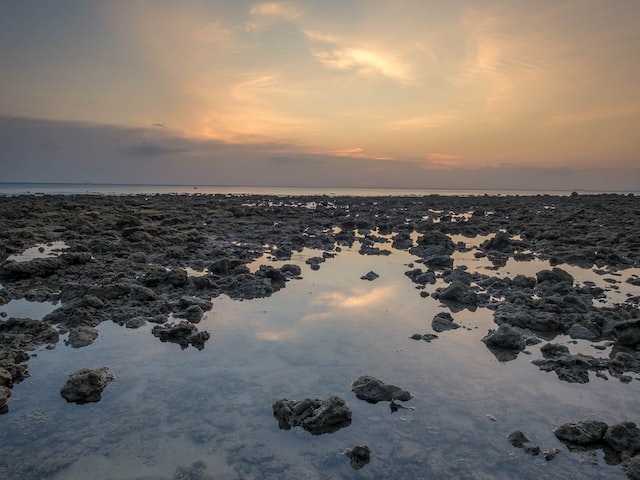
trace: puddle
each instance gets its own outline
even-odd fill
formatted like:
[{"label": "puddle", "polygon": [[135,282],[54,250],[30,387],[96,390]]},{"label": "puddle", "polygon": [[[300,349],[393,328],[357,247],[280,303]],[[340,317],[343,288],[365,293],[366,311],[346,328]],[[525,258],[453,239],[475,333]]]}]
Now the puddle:
[{"label": "puddle", "polygon": [[11,260],[19,262],[27,261],[35,259],[56,256],[60,255],[65,249],[69,248],[64,241],[56,241],[54,242],[44,243],[36,245],[27,249],[20,254],[7,256],[7,260]]},{"label": "puddle", "polygon": [[[179,479],[176,469],[202,461],[210,478],[412,479],[419,478],[518,479],[563,478],[624,479],[623,470],[608,465],[599,457],[595,466],[568,452],[551,432],[558,424],[590,417],[613,423],[640,420],[640,382],[624,383],[592,377],[589,384],[568,384],[530,364],[539,354],[539,345],[507,364],[499,362],[480,340],[493,325],[491,310],[451,312],[460,329],[444,332],[430,343],[410,339],[411,334],[430,332],[433,315],[449,310],[430,297],[423,298],[405,273],[417,258],[396,250],[389,256],[358,255],[359,243],[330,257],[315,271],[304,261],[319,251],[294,252],[293,259],[275,263],[264,256],[249,267],[295,263],[301,266],[301,276],[271,297],[240,301],[218,296],[197,327],[212,334],[202,351],[159,341],[150,332],[152,324],[133,331],[104,321],[95,344],[76,350],[59,343],[56,349],[40,351],[29,363],[30,377],[14,387],[7,414],[1,416],[0,472],[8,478],[61,480],[90,477],[96,480],[139,478]],[[299,429],[280,431],[270,406],[277,399],[326,398],[334,394],[346,399],[353,412],[353,424],[334,433],[315,437]],[[117,379],[106,388],[99,403],[83,405],[67,404],[58,393],[69,372],[84,367],[108,366]],[[391,414],[388,403],[372,405],[356,399],[349,386],[360,375],[372,375],[411,391],[415,397],[405,404],[415,408]],[[473,252],[456,253],[456,263],[497,276],[532,275],[549,265],[545,262],[511,262],[491,273],[486,259],[474,259]],[[563,452],[550,463],[511,447],[505,436],[519,429],[544,450],[558,448]],[[365,443],[372,451],[372,462],[356,472],[350,466],[344,450]],[[30,302],[14,301],[0,308],[13,316],[41,316]],[[592,271],[565,268],[581,282],[603,278]],[[587,341],[569,345],[572,352],[582,351],[600,357]],[[360,280],[370,270],[380,275],[373,281]],[[638,288],[621,282],[620,294]],[[426,286],[428,293],[444,283]]]}]

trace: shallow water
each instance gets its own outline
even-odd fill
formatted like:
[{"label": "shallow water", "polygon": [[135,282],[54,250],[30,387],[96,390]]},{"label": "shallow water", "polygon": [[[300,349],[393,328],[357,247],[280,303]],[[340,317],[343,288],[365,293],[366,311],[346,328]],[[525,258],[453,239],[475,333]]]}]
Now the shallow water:
[{"label": "shallow water", "polygon": [[[7,414],[1,416],[0,477],[8,479],[84,479],[181,478],[181,469],[202,460],[207,467],[204,473],[215,479],[444,478],[495,479],[583,478],[600,479],[626,478],[620,467],[606,465],[600,453],[570,453],[551,433],[557,425],[590,417],[612,423],[640,420],[640,382],[623,383],[591,376],[588,384],[568,384],[530,364],[539,354],[539,345],[510,362],[500,363],[480,340],[494,326],[491,310],[453,312],[453,318],[465,328],[441,333],[432,343],[409,339],[410,334],[429,332],[434,314],[449,310],[431,298],[424,298],[404,274],[415,258],[398,250],[389,256],[365,256],[346,248],[313,272],[303,260],[321,252],[303,251],[287,262],[301,265],[303,275],[269,298],[235,301],[225,297],[213,298],[214,307],[197,326],[213,335],[202,351],[159,341],[150,334],[151,325],[133,331],[108,322],[100,324],[97,342],[81,349],[66,348],[62,339],[55,350],[40,349],[29,363],[30,378],[15,386]],[[270,405],[278,399],[326,398],[334,394],[346,399],[354,413],[352,425],[333,434],[314,436],[299,429],[279,430]],[[58,393],[71,370],[108,366],[117,379],[107,386],[99,403],[83,405],[68,404]],[[388,403],[371,405],[355,398],[349,384],[360,375],[372,375],[411,391],[415,395],[404,408],[391,415]],[[549,462],[512,447],[505,436],[519,429],[544,450],[559,448],[562,453]],[[372,450],[372,462],[359,471],[353,471],[343,451],[359,444],[367,444]],[[40,317],[55,306],[20,302],[0,307],[10,315]],[[548,263],[509,262],[505,267],[484,273],[502,276],[549,268]],[[588,278],[603,286],[603,277],[588,269],[568,270],[581,282]],[[604,356],[585,341],[569,344],[570,350]],[[455,261],[483,270],[491,263],[472,265],[473,251]],[[380,277],[371,282],[359,279],[372,269]],[[638,288],[622,283],[620,289],[638,295]],[[441,280],[425,289],[430,292],[443,285]],[[563,344],[570,339],[559,337],[554,340]]]}]

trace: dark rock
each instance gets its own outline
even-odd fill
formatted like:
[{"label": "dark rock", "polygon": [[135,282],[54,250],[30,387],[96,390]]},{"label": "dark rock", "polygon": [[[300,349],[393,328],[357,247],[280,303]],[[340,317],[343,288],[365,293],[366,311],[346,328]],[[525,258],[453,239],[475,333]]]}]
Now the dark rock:
[{"label": "dark rock", "polygon": [[564,355],[542,359],[533,360],[532,363],[536,365],[543,371],[554,371],[557,375],[559,379],[571,383],[589,383],[589,370],[599,371],[608,368],[609,364],[608,360],[604,359],[598,359],[591,356],[580,354],[575,355]]},{"label": "dark rock", "polygon": [[2,367],[0,367],[0,386],[11,388],[13,385],[13,377],[9,371]]},{"label": "dark rock", "polygon": [[556,448],[553,448],[549,450],[544,452],[543,455],[546,461],[550,461],[554,459],[560,452],[560,450]]},{"label": "dark rock", "polygon": [[484,242],[480,245],[484,250],[501,252],[506,253],[510,253],[514,251],[516,247],[512,242],[508,233],[501,231],[499,231],[494,237]]},{"label": "dark rock", "polygon": [[516,430],[507,436],[508,441],[516,448],[523,448],[525,443],[529,443],[530,441],[522,431]]},{"label": "dark rock", "polygon": [[627,476],[630,480],[640,480],[640,454],[629,459],[624,461],[622,465],[625,472]]},{"label": "dark rock", "polygon": [[297,277],[301,275],[301,268],[299,265],[293,264],[286,264],[280,267],[280,271],[286,275],[289,276]]},{"label": "dark rock", "polygon": [[126,328],[135,329],[139,328],[145,325],[146,325],[147,321],[144,317],[140,316],[135,316],[125,321],[125,326]]},{"label": "dark rock", "polygon": [[591,329],[584,325],[576,323],[571,326],[568,330],[567,333],[571,338],[576,339],[580,339],[593,340],[599,337],[599,333]]},{"label": "dark rock", "polygon": [[11,317],[4,321],[0,321],[0,344],[10,345],[17,348],[25,348],[32,349],[39,345],[47,343],[51,344],[59,342],[59,333],[49,325],[41,321],[28,318],[17,318]]},{"label": "dark rock", "polygon": [[583,446],[590,446],[602,441],[609,426],[604,422],[592,420],[585,420],[577,423],[568,423],[561,425],[554,430],[555,435],[562,443]]},{"label": "dark rock", "polygon": [[427,342],[431,342],[433,340],[438,338],[438,336],[434,334],[422,334],[416,333],[409,337],[410,338],[414,340],[423,340]]},{"label": "dark rock", "polygon": [[439,333],[445,331],[460,328],[460,325],[454,322],[453,318],[450,313],[446,312],[440,312],[433,317],[432,324],[432,328],[434,331]]},{"label": "dark rock", "polygon": [[617,323],[614,327],[614,334],[619,344],[625,346],[632,347],[636,347],[640,345],[640,319],[634,319],[632,320],[628,320]]},{"label": "dark rock", "polygon": [[67,340],[65,340],[65,344],[70,346],[74,348],[78,348],[86,346],[92,344],[98,336],[98,331],[94,327],[86,325],[80,325],[69,330],[69,335]]},{"label": "dark rock", "polygon": [[369,447],[365,445],[359,445],[352,448],[348,449],[345,453],[350,459],[351,466],[356,470],[360,469],[370,462],[371,453]]},{"label": "dark rock", "polygon": [[379,277],[379,275],[372,271],[369,272],[361,277],[359,277],[363,280],[373,281]]},{"label": "dark rock", "polygon": [[393,401],[391,400],[407,401],[412,398],[411,393],[395,385],[386,384],[377,378],[370,376],[362,376],[352,382],[352,390],[358,399],[374,404],[383,401]]},{"label": "dark rock", "polygon": [[635,423],[627,421],[614,425],[608,427],[604,435],[604,440],[611,448],[620,453],[623,459],[628,458],[637,454],[640,453],[640,430]]},{"label": "dark rock", "polygon": [[466,285],[459,281],[454,281],[453,283],[439,292],[438,299],[445,302],[453,302],[461,304],[474,306],[478,305],[478,295]]},{"label": "dark rock", "polygon": [[539,271],[536,275],[536,279],[538,284],[546,282],[549,284],[557,284],[561,283],[568,284],[569,286],[573,285],[574,280],[573,276],[564,270],[557,267],[555,267],[551,270],[545,270]]},{"label": "dark rock", "polygon": [[339,397],[332,396],[325,400],[308,398],[300,401],[290,400],[284,398],[274,402],[272,406],[274,415],[278,421],[280,429],[287,430],[293,427],[299,426],[314,435],[333,433],[341,428],[349,426],[351,422],[352,413],[347,403]]},{"label": "dark rock", "polygon": [[108,383],[114,380],[107,367],[103,367],[96,369],[84,369],[71,373],[66,383],[60,391],[61,395],[69,402],[81,404],[100,401],[102,392]]},{"label": "dark rock", "polygon": [[11,396],[11,392],[12,392],[10,388],[6,386],[0,386],[0,414],[3,414],[8,412],[7,400]]},{"label": "dark rock", "polygon": [[490,331],[482,340],[488,347],[496,349],[502,349],[516,351],[523,351],[526,347],[524,336],[517,330],[508,324],[504,323],[499,326],[497,330]]},{"label": "dark rock", "polygon": [[434,272],[430,270],[426,272],[418,268],[405,272],[405,275],[409,277],[413,283],[420,284],[418,285],[435,284],[436,282],[436,277]]},{"label": "dark rock", "polygon": [[544,358],[557,358],[570,355],[570,352],[567,346],[556,344],[548,343],[540,348],[542,354]]},{"label": "dark rock", "polygon": [[157,325],[152,328],[152,334],[157,337],[163,342],[177,343],[183,350],[191,345],[201,351],[204,347],[204,343],[210,338],[210,334],[205,331],[199,332],[194,324],[187,321],[182,321],[177,324],[170,323],[165,325]]}]

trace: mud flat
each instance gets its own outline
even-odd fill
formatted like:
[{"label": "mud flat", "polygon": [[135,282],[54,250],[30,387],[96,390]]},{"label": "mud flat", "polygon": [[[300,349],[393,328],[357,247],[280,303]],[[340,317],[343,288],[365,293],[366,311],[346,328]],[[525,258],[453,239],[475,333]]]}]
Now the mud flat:
[{"label": "mud flat", "polygon": [[[34,406],[20,392],[38,372],[31,366],[41,358],[59,358],[68,370],[56,371],[55,362],[45,369],[59,381],[47,403],[36,410],[47,418],[46,404],[81,417],[103,405],[126,385],[130,394],[148,371],[122,373],[116,370],[121,358],[113,357],[113,364],[90,364],[90,353],[117,338],[114,328],[154,349],[171,348],[151,369],[180,356],[197,362],[179,376],[186,398],[200,390],[191,383],[202,381],[196,356],[224,348],[227,325],[216,321],[218,306],[262,301],[266,312],[283,292],[317,279],[342,261],[362,270],[333,272],[333,304],[344,302],[343,315],[375,315],[390,268],[400,271],[404,295],[416,302],[408,319],[405,304],[386,297],[385,315],[397,328],[360,326],[349,352],[335,348],[331,372],[314,387],[327,391],[296,392],[295,385],[315,386],[302,380],[300,368],[314,369],[310,352],[280,366],[287,381],[256,380],[264,397],[253,395],[251,421],[283,442],[283,449],[270,450],[268,441],[219,440],[235,429],[243,432],[243,419],[225,409],[203,431],[201,411],[179,408],[173,413],[185,428],[158,433],[152,416],[137,426],[151,436],[165,434],[222,448],[224,455],[176,460],[174,477],[130,465],[140,478],[257,478],[263,470],[278,478],[322,478],[320,471],[332,471],[336,479],[355,476],[344,451],[366,442],[372,461],[358,464],[359,476],[414,478],[417,472],[464,478],[507,478],[516,466],[523,478],[536,478],[555,468],[553,476],[579,467],[593,478],[637,478],[639,446],[625,448],[622,455],[606,455],[590,469],[584,455],[596,455],[597,449],[568,449],[552,435],[560,425],[579,422],[568,406],[543,425],[519,425],[508,414],[481,412],[485,422],[498,424],[488,447],[499,451],[490,467],[479,465],[484,454],[478,437],[469,443],[470,427],[442,420],[438,433],[467,460],[460,464],[430,444],[421,444],[415,437],[432,432],[420,406],[403,407],[390,399],[391,412],[413,426],[393,425],[395,444],[377,441],[375,430],[363,430],[360,436],[348,433],[381,412],[373,407],[353,406],[352,378],[380,375],[416,393],[412,405],[449,388],[430,379],[428,390],[417,362],[444,358],[443,344],[455,352],[456,339],[472,342],[496,378],[485,379],[470,402],[486,402],[483,391],[510,365],[527,375],[508,380],[526,384],[534,378],[543,385],[558,384],[569,399],[614,382],[619,404],[631,404],[640,378],[640,197],[625,195],[418,197],[259,196],[209,195],[24,195],[0,197],[0,414],[0,424],[13,433],[13,444],[0,446],[0,476],[7,478],[61,477],[84,464],[90,453],[105,452],[107,458],[123,454],[113,446],[127,438],[121,431],[108,441],[78,440],[78,435],[42,421],[80,449],[72,453],[55,450],[20,465],[7,459],[34,453],[20,444],[19,428],[34,428]],[[299,462],[286,454],[287,435],[269,415],[274,400],[294,395],[298,398],[346,397],[353,409],[353,424],[329,435],[302,437],[315,450]],[[58,393],[70,371],[107,367],[116,380],[103,385],[96,406],[68,405]],[[368,339],[373,334],[388,338],[389,349],[404,354],[402,360],[385,357],[374,371],[358,363],[357,350],[372,341],[383,350],[385,341]],[[602,414],[607,425],[629,425],[640,418],[637,407],[596,409],[591,405],[573,413]],[[285,352],[306,324],[300,323],[277,332],[262,325],[259,340],[274,342]],[[468,371],[470,385],[477,381],[470,372],[470,364],[441,365],[432,378],[449,373],[463,382]],[[357,314],[350,313],[346,290],[356,284],[362,295]],[[279,316],[309,316],[289,299]],[[51,306],[44,315],[29,315],[24,303]],[[531,430],[549,444],[539,448],[514,447],[534,440]],[[508,443],[508,432],[526,433],[527,442]],[[239,368],[220,359],[220,376]],[[133,343],[127,343],[128,354],[141,360]],[[320,336],[327,345],[346,340]],[[244,382],[253,375],[248,366],[240,376]],[[95,436],[103,435],[105,427],[98,421]],[[154,397],[147,404],[163,409]],[[465,355],[456,353],[453,364]],[[239,410],[245,398],[239,393]],[[119,411],[120,421],[129,414]]]}]

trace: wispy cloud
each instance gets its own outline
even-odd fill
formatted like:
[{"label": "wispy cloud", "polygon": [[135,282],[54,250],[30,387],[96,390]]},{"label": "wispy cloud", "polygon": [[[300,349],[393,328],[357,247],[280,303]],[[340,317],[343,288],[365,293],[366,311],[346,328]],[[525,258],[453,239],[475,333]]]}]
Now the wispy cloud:
[{"label": "wispy cloud", "polygon": [[430,153],[425,156],[425,161],[421,163],[421,168],[429,170],[447,170],[452,169],[459,166],[459,160],[462,159],[462,156],[454,154],[440,153]]},{"label": "wispy cloud", "polygon": [[349,148],[346,148],[335,150],[328,152],[330,155],[338,157],[344,157],[361,159],[380,160],[393,160],[393,157],[381,155],[373,155],[366,153],[364,149],[360,147],[353,147]]},{"label": "wispy cloud", "polygon": [[311,52],[317,60],[326,66],[333,69],[354,71],[364,75],[378,75],[403,82],[409,82],[411,78],[410,72],[408,67],[387,54],[368,49],[360,48],[336,48],[328,50],[315,49]]},{"label": "wispy cloud", "polygon": [[287,19],[296,19],[300,17],[302,13],[301,9],[297,5],[287,2],[261,2],[252,6],[249,13],[254,16],[262,16],[279,17]]}]

